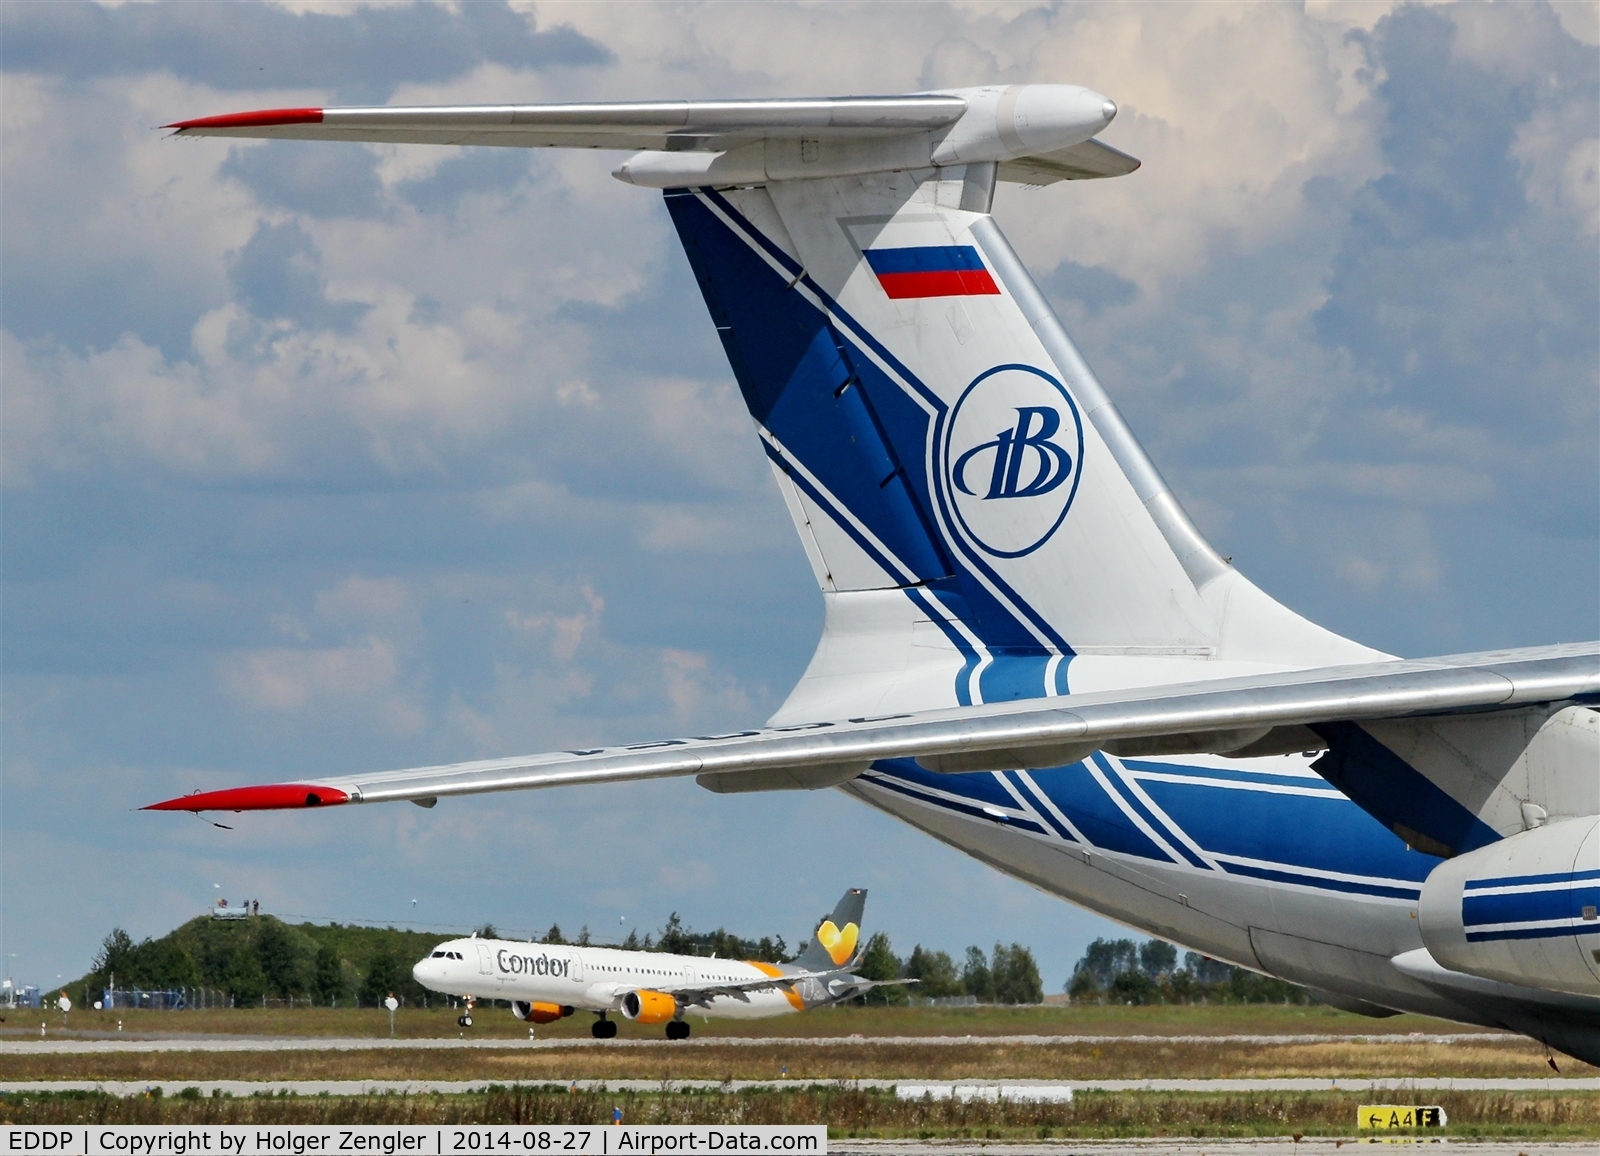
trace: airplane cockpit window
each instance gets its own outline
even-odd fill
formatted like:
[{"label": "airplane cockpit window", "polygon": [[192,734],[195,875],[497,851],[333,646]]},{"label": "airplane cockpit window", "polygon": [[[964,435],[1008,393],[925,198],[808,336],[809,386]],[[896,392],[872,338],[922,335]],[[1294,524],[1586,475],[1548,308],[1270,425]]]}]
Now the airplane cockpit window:
[{"label": "airplane cockpit window", "polygon": [[442,958],[447,957],[447,953],[443,951],[435,951],[430,954],[430,958]]}]

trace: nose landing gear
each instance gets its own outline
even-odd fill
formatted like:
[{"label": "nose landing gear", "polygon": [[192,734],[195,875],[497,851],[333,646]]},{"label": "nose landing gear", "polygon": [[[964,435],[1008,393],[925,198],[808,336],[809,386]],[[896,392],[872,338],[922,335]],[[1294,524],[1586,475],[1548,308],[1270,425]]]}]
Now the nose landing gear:
[{"label": "nose landing gear", "polygon": [[684,1040],[690,1036],[690,1024],[681,1020],[672,1020],[667,1023],[665,1030],[667,1040]]},{"label": "nose landing gear", "polygon": [[591,1035],[597,1039],[610,1039],[616,1036],[618,1029],[616,1022],[609,1020],[604,1012],[600,1012],[597,1019],[591,1026]]},{"label": "nose landing gear", "polygon": [[468,999],[465,1003],[465,1008],[462,1014],[458,1018],[458,1025],[463,1028],[469,1028],[473,1025],[472,1012],[474,1004],[474,1000]]}]

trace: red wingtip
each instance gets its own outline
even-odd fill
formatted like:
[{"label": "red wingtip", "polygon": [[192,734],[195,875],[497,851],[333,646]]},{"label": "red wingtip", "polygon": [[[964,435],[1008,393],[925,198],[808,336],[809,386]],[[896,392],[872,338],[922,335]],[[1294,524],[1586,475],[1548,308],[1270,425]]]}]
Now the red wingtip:
[{"label": "red wingtip", "polygon": [[172,811],[235,811],[303,808],[343,804],[351,797],[345,792],[331,787],[302,784],[272,784],[196,793],[146,806],[143,810]]},{"label": "red wingtip", "polygon": [[168,124],[162,127],[178,130],[216,128],[246,128],[323,122],[323,112],[322,108],[297,108],[262,110],[206,117]]}]

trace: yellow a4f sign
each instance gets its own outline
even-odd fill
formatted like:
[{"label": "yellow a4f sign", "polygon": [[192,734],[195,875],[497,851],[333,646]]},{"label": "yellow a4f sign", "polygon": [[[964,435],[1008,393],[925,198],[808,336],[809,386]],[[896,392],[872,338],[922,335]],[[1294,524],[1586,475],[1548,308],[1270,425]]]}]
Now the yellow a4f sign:
[{"label": "yellow a4f sign", "polygon": [[1447,1124],[1446,1113],[1440,1106],[1362,1105],[1358,1109],[1358,1127],[1362,1129],[1397,1129],[1442,1128]]}]

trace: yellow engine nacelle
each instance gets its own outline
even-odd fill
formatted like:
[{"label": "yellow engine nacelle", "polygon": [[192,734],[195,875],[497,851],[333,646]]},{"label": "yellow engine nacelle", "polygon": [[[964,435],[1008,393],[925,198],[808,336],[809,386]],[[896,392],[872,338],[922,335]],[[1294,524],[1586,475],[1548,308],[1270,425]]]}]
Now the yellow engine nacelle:
[{"label": "yellow engine nacelle", "polygon": [[512,1012],[517,1019],[539,1024],[545,1024],[572,1015],[575,1009],[571,1006],[542,1002],[512,1001]]},{"label": "yellow engine nacelle", "polygon": [[627,1019],[646,1024],[660,1024],[674,1019],[678,1012],[678,1003],[672,995],[646,990],[628,992],[622,999],[620,1011]]}]

